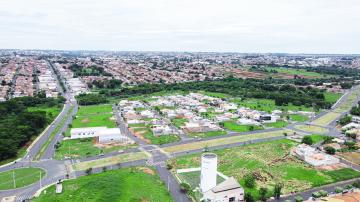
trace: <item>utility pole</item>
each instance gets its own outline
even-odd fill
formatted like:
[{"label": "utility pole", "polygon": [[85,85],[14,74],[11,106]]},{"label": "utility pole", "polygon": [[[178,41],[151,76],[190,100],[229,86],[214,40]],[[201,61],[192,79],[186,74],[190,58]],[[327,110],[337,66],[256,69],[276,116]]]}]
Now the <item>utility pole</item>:
[{"label": "utility pole", "polygon": [[13,169],[13,180],[14,190],[16,187],[15,175],[15,171]]}]

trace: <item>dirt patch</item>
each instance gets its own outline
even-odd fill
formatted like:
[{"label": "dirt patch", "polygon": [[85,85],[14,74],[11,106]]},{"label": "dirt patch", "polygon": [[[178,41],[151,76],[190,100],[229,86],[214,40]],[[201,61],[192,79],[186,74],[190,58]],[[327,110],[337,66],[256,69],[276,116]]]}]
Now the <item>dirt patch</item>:
[{"label": "dirt patch", "polygon": [[155,175],[155,174],[154,170],[153,170],[149,168],[144,167],[140,168],[140,170],[147,174],[154,175]]},{"label": "dirt patch", "polygon": [[145,132],[144,131],[140,131],[136,132],[131,128],[129,128],[129,130],[132,134],[138,138],[139,138],[144,141],[148,143],[151,143],[151,141],[143,137],[145,136],[141,135]]},{"label": "dirt patch", "polygon": [[89,118],[85,118],[81,120],[81,123],[89,123],[90,121],[90,119]]},{"label": "dirt patch", "polygon": [[346,166],[343,164],[339,163],[337,164],[324,166],[320,166],[316,167],[317,169],[322,170],[330,171],[337,170],[344,168]]}]

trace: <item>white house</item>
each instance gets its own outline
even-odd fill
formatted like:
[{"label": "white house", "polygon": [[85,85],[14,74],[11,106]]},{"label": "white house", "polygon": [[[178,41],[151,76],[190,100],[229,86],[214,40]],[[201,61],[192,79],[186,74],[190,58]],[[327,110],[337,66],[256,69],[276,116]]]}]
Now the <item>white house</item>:
[{"label": "white house", "polygon": [[244,190],[236,180],[234,177],[230,177],[224,181],[213,188],[203,193],[203,197],[202,200],[206,201],[215,202],[243,202],[244,200]]},{"label": "white house", "polygon": [[96,142],[99,143],[103,144],[110,143],[118,142],[121,143],[128,143],[132,142],[129,138],[124,135],[122,135],[120,129],[118,128],[109,128],[107,129],[98,131],[96,135]]},{"label": "white house", "polygon": [[71,138],[71,139],[88,138],[96,136],[96,133],[101,130],[105,130],[108,128],[104,127],[88,127],[84,128],[73,128],[70,130]]}]

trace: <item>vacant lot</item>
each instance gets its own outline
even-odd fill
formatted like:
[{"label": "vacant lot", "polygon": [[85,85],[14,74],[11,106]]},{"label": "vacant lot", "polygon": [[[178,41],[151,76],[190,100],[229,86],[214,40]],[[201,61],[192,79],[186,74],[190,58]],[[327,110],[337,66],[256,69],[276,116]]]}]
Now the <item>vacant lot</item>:
[{"label": "vacant lot", "polygon": [[287,75],[292,76],[296,75],[309,78],[320,78],[325,76],[326,75],[315,72],[308,71],[304,69],[286,68],[281,67],[278,67],[274,68],[265,68],[268,70],[274,70],[278,72],[277,74],[283,74]]},{"label": "vacant lot", "polygon": [[84,116],[80,116],[73,120],[72,125],[73,128],[93,127],[100,127],[102,126],[110,128],[115,128],[116,126],[116,124],[114,118],[112,114],[97,114],[99,115]]},{"label": "vacant lot", "polygon": [[360,153],[356,152],[347,152],[341,153],[343,152],[339,152],[336,154],[347,160],[353,163],[360,165]]},{"label": "vacant lot", "polygon": [[[42,179],[46,175],[45,171],[39,168],[19,168],[21,169],[17,169],[4,172],[0,172],[0,190],[4,190],[18,188],[26,186],[34,183],[40,180],[40,174]],[[15,187],[14,185],[13,176],[15,179]]]},{"label": "vacant lot", "polygon": [[224,130],[225,129],[236,132],[246,132],[250,131],[259,130],[263,129],[263,127],[254,125],[240,125],[238,124],[234,121],[227,121],[223,123]]},{"label": "vacant lot", "polygon": [[284,121],[277,121],[273,123],[268,123],[264,124],[268,127],[281,128],[282,128],[288,125],[288,122]]},{"label": "vacant lot", "polygon": [[269,113],[276,109],[278,110],[287,111],[291,110],[292,111],[313,111],[313,109],[309,107],[301,106],[295,106],[290,103],[289,105],[285,106],[279,106],[275,105],[275,101],[274,100],[266,99],[260,99],[250,98],[243,100],[236,98],[229,101],[239,104],[238,105],[246,107],[251,109],[258,110],[262,111],[269,112]]},{"label": "vacant lot", "polygon": [[226,135],[227,133],[227,132],[223,130],[219,130],[217,131],[202,132],[198,133],[187,133],[188,136],[198,138],[203,138],[210,137],[219,136]]},{"label": "vacant lot", "polygon": [[219,138],[211,140],[207,140],[190,143],[185,144],[166,147],[163,148],[163,150],[170,153],[174,153],[193,150],[200,149],[202,149],[206,147],[211,147],[230,144],[249,141],[260,139],[276,137],[283,137],[285,132],[289,135],[293,133],[293,131],[291,130],[278,130],[280,131],[267,132],[259,133],[248,135],[233,136],[229,137]]},{"label": "vacant lot", "polygon": [[77,111],[77,116],[86,116],[90,115],[105,114],[111,114],[112,112],[112,105],[91,105],[89,106],[80,106],[78,112]]},{"label": "vacant lot", "polygon": [[46,189],[46,193],[43,192],[39,197],[34,200],[36,202],[59,201],[57,202],[68,201],[87,201],[91,202],[100,201],[122,201],[126,202],[141,201],[164,201],[168,202],[173,201],[165,186],[153,169],[145,167],[135,167],[110,171],[109,171],[98,174],[91,174],[93,175],[79,177],[78,179],[65,181],[63,183],[63,194],[56,194],[54,185]]},{"label": "vacant lot", "polygon": [[310,119],[306,116],[297,114],[291,114],[293,115],[289,115],[290,120],[293,121],[300,122],[304,122]]},{"label": "vacant lot", "polygon": [[[258,189],[261,187],[268,187],[272,193],[272,190],[275,183],[284,183],[283,193],[286,194],[296,190],[296,192],[323,185],[356,177],[360,177],[360,173],[350,169],[343,169],[335,171],[323,171],[317,170],[300,160],[290,155],[290,150],[299,143],[284,139],[270,142],[260,143],[214,151],[218,156],[218,170],[228,176],[234,176],[240,183],[244,187],[246,192],[251,192],[256,197],[258,197]],[[200,162],[201,154],[193,154],[168,161],[173,164],[174,169],[188,168],[200,166]],[[257,186],[253,188],[246,187],[243,179],[246,174],[251,174],[256,177]]]},{"label": "vacant lot", "polygon": [[318,143],[324,140],[325,140],[326,136],[317,134],[312,134],[314,135],[310,135],[311,139],[312,139],[313,143],[314,144]]},{"label": "vacant lot", "polygon": [[341,116],[341,114],[333,112],[330,112],[318,118],[311,122],[313,123],[313,124],[322,126],[326,126],[330,124],[330,123],[334,121],[339,117]]},{"label": "vacant lot", "polygon": [[325,101],[332,103],[336,103],[338,99],[340,99],[342,95],[341,93],[325,92],[324,95],[325,97]]},{"label": "vacant lot", "polygon": [[61,160],[65,158],[81,158],[99,155],[99,154],[103,153],[104,154],[112,152],[126,149],[132,147],[130,146],[109,146],[102,148],[98,147],[93,143],[93,139],[91,138],[84,138],[82,139],[77,139],[65,140],[60,143],[60,147],[56,150],[55,155],[55,159]]},{"label": "vacant lot", "polygon": [[132,161],[140,160],[149,158],[149,156],[147,153],[143,152],[137,152],[135,153],[130,153],[122,154],[115,156],[94,160],[83,162],[77,163],[73,165],[74,170],[85,170],[89,168],[94,168],[107,166],[114,165],[121,163]]},{"label": "vacant lot", "polygon": [[173,134],[156,136],[154,135],[150,128],[150,125],[142,124],[131,124],[129,126],[133,134],[149,143],[154,144],[160,145],[178,141],[180,140],[179,136]]},{"label": "vacant lot", "polygon": [[322,134],[328,132],[328,130],[324,128],[316,126],[308,125],[296,125],[295,128],[301,130],[312,133],[320,133]]},{"label": "vacant lot", "polygon": [[53,121],[58,115],[62,109],[60,106],[47,107],[43,106],[45,107],[30,107],[26,109],[30,112],[39,111],[41,111],[46,113],[46,116],[49,122],[49,123]]}]

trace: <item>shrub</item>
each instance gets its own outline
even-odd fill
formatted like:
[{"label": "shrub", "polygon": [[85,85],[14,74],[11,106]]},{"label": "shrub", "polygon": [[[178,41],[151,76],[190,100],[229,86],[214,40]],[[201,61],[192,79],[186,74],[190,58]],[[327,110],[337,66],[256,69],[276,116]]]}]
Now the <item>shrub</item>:
[{"label": "shrub", "polygon": [[254,188],[256,184],[255,178],[252,174],[248,174],[244,177],[245,185],[246,187],[250,188]]},{"label": "shrub", "polygon": [[245,193],[245,194],[244,198],[246,202],[255,202],[255,200],[251,193]]},{"label": "shrub", "polygon": [[88,175],[92,174],[93,169],[91,168],[93,167],[91,167],[87,169],[86,168],[85,173]]},{"label": "shrub", "polygon": [[357,188],[360,188],[360,180],[355,181],[352,185],[353,186]]},{"label": "shrub", "polygon": [[304,136],[302,140],[302,143],[309,145],[312,145],[313,143],[313,139],[309,136]]},{"label": "shrub", "polygon": [[274,192],[274,197],[275,199],[279,199],[281,195],[281,191],[283,186],[282,185],[282,184],[277,183],[276,185],[275,183]]},{"label": "shrub", "polygon": [[327,154],[334,155],[336,152],[335,148],[328,146],[327,145],[324,149]]},{"label": "shrub", "polygon": [[303,200],[304,199],[300,196],[296,196],[295,198],[295,202],[302,202]]},{"label": "shrub", "polygon": [[342,193],[343,192],[343,188],[339,187],[336,187],[335,189],[335,193]]},{"label": "shrub", "polygon": [[320,190],[319,192],[322,197],[324,197],[328,196],[328,192],[324,190]]},{"label": "shrub", "polygon": [[352,189],[354,187],[350,184],[349,184],[345,186],[345,189]]},{"label": "shrub", "polygon": [[268,190],[268,189],[263,187],[259,189],[259,194],[261,202],[262,201],[266,201],[267,199],[267,195],[266,197]]},{"label": "shrub", "polygon": [[321,196],[322,195],[318,192],[313,192],[312,195],[312,197],[316,198],[320,198]]},{"label": "shrub", "polygon": [[187,193],[192,190],[191,189],[191,188],[189,184],[185,183],[181,183],[180,185],[180,189],[183,193]]}]

